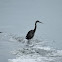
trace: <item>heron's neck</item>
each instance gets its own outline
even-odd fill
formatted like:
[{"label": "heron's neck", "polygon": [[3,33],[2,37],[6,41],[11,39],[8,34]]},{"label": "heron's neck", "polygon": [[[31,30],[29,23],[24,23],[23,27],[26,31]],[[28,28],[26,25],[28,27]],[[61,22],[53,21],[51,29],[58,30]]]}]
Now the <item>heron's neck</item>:
[{"label": "heron's neck", "polygon": [[37,27],[36,22],[35,25],[34,32],[35,32]]}]

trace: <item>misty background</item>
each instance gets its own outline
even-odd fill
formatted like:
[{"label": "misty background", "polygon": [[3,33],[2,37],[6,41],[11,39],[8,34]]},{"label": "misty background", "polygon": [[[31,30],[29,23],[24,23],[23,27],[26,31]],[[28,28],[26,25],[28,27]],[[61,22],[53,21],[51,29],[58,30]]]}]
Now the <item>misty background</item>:
[{"label": "misty background", "polygon": [[0,0],[0,31],[3,32],[15,34],[22,36],[23,36],[25,37],[28,31],[34,28],[34,24],[36,20],[38,20],[44,23],[45,24],[37,24],[37,28],[36,33],[34,37],[34,38],[45,39],[49,40],[53,40],[58,44],[56,45],[60,45],[61,46],[58,46],[62,48],[61,43],[62,45],[62,0]]}]

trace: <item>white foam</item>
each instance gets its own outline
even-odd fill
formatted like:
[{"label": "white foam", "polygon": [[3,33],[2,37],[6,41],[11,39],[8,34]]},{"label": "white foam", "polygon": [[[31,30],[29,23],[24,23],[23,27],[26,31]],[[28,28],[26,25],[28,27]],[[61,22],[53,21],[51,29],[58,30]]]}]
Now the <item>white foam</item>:
[{"label": "white foam", "polygon": [[25,59],[26,58],[23,59],[19,58],[17,59],[9,60],[9,62],[37,62],[33,59],[29,59],[31,58]]},{"label": "white foam", "polygon": [[[31,40],[31,43],[26,46],[27,42],[23,37],[18,37],[13,35],[13,36],[9,36],[8,38],[9,38],[9,41],[19,41],[20,43],[15,42],[15,44],[13,43],[14,46],[17,45],[21,48],[18,48],[17,50],[14,50],[10,52],[15,55],[16,57],[15,59],[8,59],[8,62],[62,62],[62,50],[56,50],[50,47],[50,46],[46,46],[44,45],[45,42],[44,41],[43,42],[42,41],[38,41],[38,40]],[[46,42],[47,43],[47,42]],[[42,45],[43,44],[43,45]]]},{"label": "white foam", "polygon": [[[15,55],[16,55],[16,59],[10,59],[10,60],[8,60],[8,62],[50,62],[51,61],[51,62],[58,62],[58,61],[61,62],[62,61],[62,50],[55,50],[55,49],[51,49],[50,47],[39,47],[39,48],[37,48],[37,51],[35,47],[33,50],[32,48],[22,48],[23,49],[17,50],[17,51],[14,51]],[[33,52],[31,53],[31,52]],[[50,48],[50,49],[49,48]],[[40,49],[40,50],[39,50]],[[33,53],[34,52],[34,53]]]}]

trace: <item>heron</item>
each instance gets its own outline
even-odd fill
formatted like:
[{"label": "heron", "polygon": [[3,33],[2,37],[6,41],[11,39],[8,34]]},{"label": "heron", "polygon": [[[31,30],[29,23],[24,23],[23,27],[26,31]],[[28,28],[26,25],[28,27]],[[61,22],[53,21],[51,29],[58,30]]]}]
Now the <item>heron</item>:
[{"label": "heron", "polygon": [[37,23],[42,23],[43,25],[43,23],[37,20],[35,23],[35,28],[32,30],[31,30],[27,33],[26,38],[28,41],[29,44],[29,40],[33,38],[37,27]]}]

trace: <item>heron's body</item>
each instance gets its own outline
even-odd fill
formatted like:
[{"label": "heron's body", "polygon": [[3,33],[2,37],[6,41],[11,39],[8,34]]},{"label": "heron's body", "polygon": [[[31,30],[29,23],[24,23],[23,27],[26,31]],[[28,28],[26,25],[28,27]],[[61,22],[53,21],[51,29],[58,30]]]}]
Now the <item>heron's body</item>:
[{"label": "heron's body", "polygon": [[28,40],[32,38],[33,38],[35,33],[34,34],[34,30],[30,30],[27,34],[26,39],[28,39]]},{"label": "heron's body", "polygon": [[35,27],[34,30],[31,30],[27,33],[26,38],[28,40],[32,39],[34,36],[37,26],[36,24],[38,23],[36,22],[43,23],[37,20],[35,23]]}]

